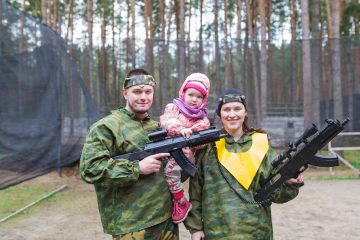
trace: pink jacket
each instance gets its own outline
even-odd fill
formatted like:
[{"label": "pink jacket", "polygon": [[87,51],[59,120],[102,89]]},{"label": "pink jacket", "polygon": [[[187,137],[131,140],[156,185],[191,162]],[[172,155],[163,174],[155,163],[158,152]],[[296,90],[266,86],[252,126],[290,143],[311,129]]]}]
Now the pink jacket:
[{"label": "pink jacket", "polygon": [[196,132],[209,128],[210,124],[209,120],[206,116],[202,119],[198,119],[196,120],[187,118],[185,115],[180,112],[178,107],[174,104],[170,103],[165,107],[164,114],[160,116],[160,124],[163,129],[167,130],[169,136],[174,136],[179,135],[181,130],[185,128],[189,128],[194,132]]}]

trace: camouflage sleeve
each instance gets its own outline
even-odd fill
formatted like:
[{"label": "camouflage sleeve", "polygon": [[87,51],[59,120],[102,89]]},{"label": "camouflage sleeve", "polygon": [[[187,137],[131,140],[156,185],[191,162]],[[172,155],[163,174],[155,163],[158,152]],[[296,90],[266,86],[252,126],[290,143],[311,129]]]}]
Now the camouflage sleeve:
[{"label": "camouflage sleeve", "polygon": [[86,138],[80,161],[80,172],[83,179],[88,183],[106,185],[112,185],[123,186],[128,185],[136,181],[139,177],[139,161],[130,161],[125,159],[115,160],[110,157],[114,155],[116,146],[116,142],[121,142],[121,136],[115,136],[112,130],[108,128],[105,124],[99,124],[90,129],[90,131]]},{"label": "camouflage sleeve", "polygon": [[188,230],[192,233],[194,232],[203,230],[202,215],[202,189],[204,176],[203,175],[203,159],[205,159],[204,154],[205,156],[205,149],[203,150],[199,150],[196,155],[196,157],[198,164],[198,171],[196,175],[194,177],[190,178],[189,191],[189,198],[192,204],[192,208],[187,218],[185,219],[184,224]]},{"label": "camouflage sleeve", "polygon": [[[297,187],[283,183],[280,187],[275,190],[270,196],[271,201],[275,203],[284,203],[289,201],[293,199],[297,196],[299,191]],[[266,169],[268,169],[268,170],[264,172],[267,172],[271,174],[266,174],[266,177],[263,178],[263,182],[265,183],[268,177],[275,173],[276,168],[275,170],[271,165],[271,161],[277,157],[277,155],[276,151],[272,148],[270,148],[266,156],[266,159],[264,159],[266,165]]]}]

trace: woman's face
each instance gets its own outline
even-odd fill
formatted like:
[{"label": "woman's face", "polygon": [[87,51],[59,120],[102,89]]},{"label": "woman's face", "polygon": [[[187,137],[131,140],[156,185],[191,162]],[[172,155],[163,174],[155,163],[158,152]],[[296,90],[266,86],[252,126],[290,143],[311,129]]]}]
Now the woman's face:
[{"label": "woman's face", "polygon": [[247,112],[244,105],[242,103],[238,102],[229,102],[231,103],[226,103],[222,105],[220,112],[220,117],[224,127],[226,131],[230,133],[242,129],[242,126],[246,116],[247,116]]}]

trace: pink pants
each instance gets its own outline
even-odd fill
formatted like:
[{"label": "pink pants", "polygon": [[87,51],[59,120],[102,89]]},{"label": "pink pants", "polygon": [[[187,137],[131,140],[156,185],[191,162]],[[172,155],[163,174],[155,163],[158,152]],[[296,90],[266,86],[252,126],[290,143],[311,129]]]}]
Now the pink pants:
[{"label": "pink pants", "polygon": [[165,176],[169,189],[171,193],[177,193],[183,190],[184,190],[183,185],[181,181],[181,173],[182,169],[181,168],[176,162],[174,158],[170,157],[165,168]]}]

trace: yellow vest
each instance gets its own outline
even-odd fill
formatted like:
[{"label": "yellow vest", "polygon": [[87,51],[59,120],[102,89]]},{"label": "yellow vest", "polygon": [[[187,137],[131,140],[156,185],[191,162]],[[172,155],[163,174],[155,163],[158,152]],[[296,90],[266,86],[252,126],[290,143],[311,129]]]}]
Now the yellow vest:
[{"label": "yellow vest", "polygon": [[233,176],[247,191],[257,171],[269,148],[268,140],[266,134],[262,133],[254,133],[252,136],[252,144],[248,151],[244,152],[236,153],[230,152],[226,149],[225,144],[225,139],[223,138],[216,142],[217,152],[218,157],[219,161]]}]

